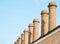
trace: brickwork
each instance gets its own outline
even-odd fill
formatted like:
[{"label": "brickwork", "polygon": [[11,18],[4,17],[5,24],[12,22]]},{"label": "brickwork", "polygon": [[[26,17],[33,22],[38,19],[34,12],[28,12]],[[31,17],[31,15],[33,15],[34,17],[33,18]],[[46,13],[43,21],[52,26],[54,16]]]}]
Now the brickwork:
[{"label": "brickwork", "polygon": [[21,44],[24,44],[24,34],[21,34]]},{"label": "brickwork", "polygon": [[21,44],[21,38],[19,37],[16,44]]},{"label": "brickwork", "polygon": [[38,35],[39,29],[39,20],[38,19],[34,19],[33,24],[33,40],[34,42],[37,38],[38,40],[39,33]]},{"label": "brickwork", "polygon": [[40,42],[40,44],[60,44],[60,28],[58,29],[59,31],[54,34],[53,34]]},{"label": "brickwork", "polygon": [[57,6],[55,2],[50,2],[48,6],[49,10],[49,29],[50,31],[56,27],[56,8]]},{"label": "brickwork", "polygon": [[[60,44],[60,28],[58,29],[59,31],[53,34],[51,36],[47,37],[44,39],[42,38],[43,37],[45,36],[45,33],[47,36],[48,32],[51,32],[56,27],[56,7],[58,6],[56,4],[55,2],[51,2],[49,3],[48,8],[49,8],[49,12],[45,10],[42,10],[42,12],[41,12],[41,34],[42,36],[41,37],[43,40],[40,40],[38,43],[37,42],[35,42],[35,40],[39,40],[40,38],[39,38],[39,20],[38,19],[35,19],[33,20],[33,24],[29,24],[28,28],[29,27],[29,30],[26,29],[24,30],[24,34],[21,34],[21,37],[18,38],[17,41],[14,44],[30,44],[32,42],[35,44],[37,43],[37,44]],[[44,35],[44,36],[43,35]],[[38,39],[39,38],[39,39]],[[34,42],[35,42],[35,43]]]},{"label": "brickwork", "polygon": [[29,43],[32,43],[33,41],[33,24],[29,24],[28,28],[29,26]]},{"label": "brickwork", "polygon": [[46,10],[42,10],[41,15],[41,34],[42,36],[46,34],[48,31],[48,11]]},{"label": "brickwork", "polygon": [[26,28],[24,31],[24,44],[29,44],[29,32]]}]

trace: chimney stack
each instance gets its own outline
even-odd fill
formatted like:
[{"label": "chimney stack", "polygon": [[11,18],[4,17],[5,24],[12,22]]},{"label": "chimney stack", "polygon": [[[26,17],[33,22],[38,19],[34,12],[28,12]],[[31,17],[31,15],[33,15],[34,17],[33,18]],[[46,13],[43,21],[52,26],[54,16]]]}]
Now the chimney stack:
[{"label": "chimney stack", "polygon": [[41,15],[41,35],[45,35],[48,31],[48,14],[47,10],[42,10]]},{"label": "chimney stack", "polygon": [[50,2],[48,6],[49,10],[49,29],[50,31],[56,27],[56,8],[57,6],[55,2]]},{"label": "chimney stack", "polygon": [[29,43],[32,43],[33,41],[33,24],[29,24],[28,28],[29,26]]},{"label": "chimney stack", "polygon": [[19,37],[17,41],[17,44],[21,44],[21,38]]},{"label": "chimney stack", "polygon": [[29,32],[26,28],[24,31],[24,44],[29,44]]},{"label": "chimney stack", "polygon": [[34,19],[33,24],[33,41],[37,40],[39,36],[38,31],[39,33],[39,20],[38,19]]},{"label": "chimney stack", "polygon": [[24,34],[21,34],[21,44],[24,44]]}]

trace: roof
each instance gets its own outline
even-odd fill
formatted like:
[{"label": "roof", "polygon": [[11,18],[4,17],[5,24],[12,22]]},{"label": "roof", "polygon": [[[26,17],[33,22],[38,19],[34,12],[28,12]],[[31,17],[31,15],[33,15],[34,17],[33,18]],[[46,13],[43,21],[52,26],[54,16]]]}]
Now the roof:
[{"label": "roof", "polygon": [[60,28],[60,25],[58,26],[52,30],[50,31],[46,34],[40,37],[36,40],[31,43],[31,44],[36,42],[37,41],[50,34],[59,28]]}]

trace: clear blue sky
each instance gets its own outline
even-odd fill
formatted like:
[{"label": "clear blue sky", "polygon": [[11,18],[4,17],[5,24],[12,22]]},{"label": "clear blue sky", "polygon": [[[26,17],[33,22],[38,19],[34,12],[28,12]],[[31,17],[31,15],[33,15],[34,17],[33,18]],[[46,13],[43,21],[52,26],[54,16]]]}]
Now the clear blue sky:
[{"label": "clear blue sky", "polygon": [[[17,38],[18,38],[25,28],[28,28],[28,24],[31,23],[32,23],[33,19],[36,18],[41,19],[41,18],[40,14],[41,10],[48,10],[48,6],[47,8],[49,2],[53,1],[57,3],[58,7],[57,8],[57,13],[56,17],[57,25],[59,25],[60,23],[60,0],[0,0],[0,44],[14,44],[14,40],[15,42]],[[41,23],[40,22],[40,24],[41,24]]]}]

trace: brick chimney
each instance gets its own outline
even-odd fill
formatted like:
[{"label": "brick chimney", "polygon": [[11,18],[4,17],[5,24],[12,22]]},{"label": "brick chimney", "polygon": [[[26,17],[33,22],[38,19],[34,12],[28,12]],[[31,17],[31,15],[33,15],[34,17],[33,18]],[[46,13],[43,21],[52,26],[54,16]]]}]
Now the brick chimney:
[{"label": "brick chimney", "polygon": [[41,35],[45,35],[48,31],[48,14],[47,10],[42,10],[41,15]]},{"label": "brick chimney", "polygon": [[55,2],[50,2],[48,6],[49,10],[49,29],[50,31],[56,27],[56,8],[57,6]]},{"label": "brick chimney", "polygon": [[33,41],[33,24],[29,24],[28,28],[29,26],[29,43],[32,43]]},{"label": "brick chimney", "polygon": [[20,36],[17,40],[17,44],[21,44],[21,39]]},{"label": "brick chimney", "polygon": [[38,19],[34,19],[33,22],[33,40],[34,42],[37,38],[38,40],[39,34],[38,35],[39,30],[39,20]]},{"label": "brick chimney", "polygon": [[21,34],[21,44],[24,44],[24,34]]},{"label": "brick chimney", "polygon": [[24,44],[29,44],[29,32],[26,28],[24,31]]}]

